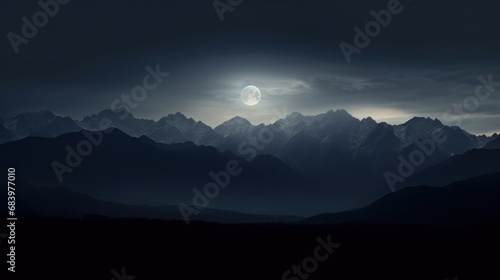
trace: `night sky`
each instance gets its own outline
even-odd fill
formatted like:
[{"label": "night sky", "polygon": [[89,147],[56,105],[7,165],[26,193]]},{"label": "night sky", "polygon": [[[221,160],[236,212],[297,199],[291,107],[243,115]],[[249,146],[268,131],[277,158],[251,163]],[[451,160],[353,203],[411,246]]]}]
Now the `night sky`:
[{"label": "night sky", "polygon": [[[0,117],[6,119],[21,112],[45,109],[78,119],[109,108],[113,101],[142,83],[146,66],[154,68],[159,64],[162,71],[171,73],[167,78],[131,111],[137,117],[155,119],[178,111],[213,127],[237,115],[247,118],[254,124],[272,122],[277,118],[276,111],[289,113],[298,111],[308,115],[343,108],[358,118],[370,116],[379,121],[402,123],[414,116],[438,118],[446,124],[458,124],[469,132],[490,134],[500,131],[500,84],[485,98],[470,112],[458,121],[457,112],[443,116],[449,110],[471,98],[480,84],[479,75],[500,83],[500,0],[445,0],[405,0],[400,3],[401,12],[392,15],[390,23],[359,53],[351,56],[351,63],[347,62],[339,46],[343,42],[354,45],[355,26],[362,28],[374,18],[369,12],[385,9],[392,0],[286,1],[244,0],[230,12],[224,12],[222,22],[211,0],[70,1],[59,9],[27,44],[20,44],[17,55],[8,39],[9,32],[22,36],[23,17],[33,20],[33,14],[41,9],[36,1],[4,0],[0,15],[2,39],[0,45]],[[240,101],[240,90],[247,85],[255,85],[262,90],[262,101],[251,108]],[[225,3],[238,1],[220,0]]]}]

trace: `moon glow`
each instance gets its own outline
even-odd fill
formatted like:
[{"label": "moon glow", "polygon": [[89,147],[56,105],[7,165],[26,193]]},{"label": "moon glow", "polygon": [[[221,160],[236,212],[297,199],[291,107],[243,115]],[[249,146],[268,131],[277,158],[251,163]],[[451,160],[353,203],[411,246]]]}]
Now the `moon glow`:
[{"label": "moon glow", "polygon": [[261,91],[256,87],[251,85],[244,87],[241,93],[241,98],[244,103],[249,106],[253,106],[259,103],[259,102],[261,98]]}]

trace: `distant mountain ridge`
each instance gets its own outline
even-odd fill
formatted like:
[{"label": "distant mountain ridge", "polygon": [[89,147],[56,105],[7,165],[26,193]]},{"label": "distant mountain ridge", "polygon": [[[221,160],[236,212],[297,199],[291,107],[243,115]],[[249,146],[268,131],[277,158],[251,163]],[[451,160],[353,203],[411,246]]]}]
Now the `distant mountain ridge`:
[{"label": "distant mountain ridge", "polygon": [[114,111],[107,109],[97,114],[93,114],[84,118],[78,122],[79,126],[83,129],[92,130],[102,130],[101,125],[101,121],[105,119],[110,121],[113,127],[115,127],[124,132],[132,136],[137,137],[145,134],[155,126],[155,122],[153,120],[139,119],[134,117],[131,113],[119,111]]},{"label": "distant mountain ridge", "polygon": [[51,137],[55,137],[65,133],[78,131],[82,129],[74,120],[68,117],[63,117],[57,116],[47,110],[29,113],[22,113],[0,123],[0,143],[4,143],[9,141],[21,139],[30,136]]},{"label": "distant mountain ridge", "polygon": [[[69,117],[60,117],[47,110],[32,112],[21,113],[7,120],[0,120],[0,137],[5,137],[10,133],[12,141],[29,136],[55,137],[68,132],[74,132],[82,129],[95,130],[100,130],[99,123],[102,119],[109,119],[113,126],[134,137],[145,135],[158,142],[169,144],[173,143],[192,142],[198,145],[209,145],[214,146],[221,145],[230,137],[251,135],[257,129],[274,127],[284,131],[288,139],[303,130],[322,142],[336,141],[340,144],[347,141],[348,148],[352,150],[359,150],[363,140],[380,124],[393,128],[394,134],[401,142],[403,147],[408,145],[434,128],[444,126],[438,119],[415,117],[403,124],[397,125],[390,125],[383,123],[378,123],[369,117],[362,120],[356,119],[343,109],[333,110],[314,116],[305,116],[300,113],[295,112],[269,125],[253,125],[244,118],[237,116],[219,125],[213,129],[201,121],[196,121],[178,112],[164,117],[157,121],[135,118],[131,113],[107,109],[98,113],[85,117],[80,121],[74,120]],[[497,135],[490,137],[473,135],[465,132],[475,149],[480,148]]]},{"label": "distant mountain ridge", "polygon": [[[369,117],[361,120],[353,117],[345,110],[331,110],[315,116],[305,116],[300,113],[295,112],[269,125],[252,125],[248,120],[237,116],[213,128],[200,121],[196,121],[178,112],[164,117],[157,121],[135,118],[130,112],[114,111],[108,109],[84,118],[80,121],[75,121],[68,117],[59,117],[48,111],[20,114],[8,120],[0,122],[0,143],[21,139],[28,136],[53,137],[83,129],[92,130],[100,130],[100,122],[104,119],[110,121],[113,126],[133,137],[145,136],[156,142],[166,144],[176,144],[191,142],[198,146],[211,146],[217,148],[220,152],[229,151],[238,156],[246,158],[267,154],[279,158],[290,167],[322,180],[336,188],[345,189],[346,185],[364,186],[368,184],[381,186],[386,184],[384,177],[379,175],[388,170],[396,170],[399,163],[398,156],[408,157],[413,151],[419,149],[415,141],[430,138],[434,130],[442,129],[448,139],[442,144],[438,145],[436,151],[415,171],[418,172],[456,155],[462,154],[469,150],[495,145],[496,136],[473,135],[458,127],[445,126],[437,119],[415,117],[402,124],[392,125],[383,122],[378,123]],[[259,136],[263,131],[272,132],[272,139],[265,143],[260,143]],[[259,148],[251,145],[249,139],[258,139]],[[362,192],[366,190],[362,189],[352,189],[351,192]],[[363,170],[364,176],[359,176],[359,170]]]},{"label": "distant mountain ridge", "polygon": [[[493,138],[482,135],[478,136],[469,133],[458,127],[446,126],[436,119],[415,117],[403,124],[397,125],[392,125],[385,123],[378,123],[370,118],[360,120],[353,117],[346,111],[341,109],[336,111],[331,110],[325,113],[314,116],[305,116],[296,112],[270,125],[249,126],[248,123],[238,118],[228,121],[215,128],[225,139],[224,145],[216,146],[221,150],[227,149],[235,153],[240,153],[239,145],[252,137],[258,136],[258,132],[265,128],[273,131],[274,138],[261,150],[254,149],[257,154],[268,154],[276,156],[293,168],[302,171],[311,176],[319,178],[327,182],[334,188],[345,189],[348,185],[352,192],[364,192],[367,185],[388,186],[382,174],[387,170],[397,170],[399,162],[397,158],[401,155],[407,158],[415,150],[420,148],[414,144],[417,140],[432,139],[432,133],[440,128],[447,140],[436,146],[435,152],[427,157],[423,165],[417,168],[416,173],[455,155],[462,154],[469,150],[483,147]],[[231,127],[236,127],[239,122],[245,128],[231,131]],[[361,186],[356,191],[352,186]],[[361,171],[364,176],[359,176]]]},{"label": "distant mountain ridge", "polygon": [[492,138],[485,146],[484,148],[487,149],[500,149],[500,138],[496,133],[490,138]]}]

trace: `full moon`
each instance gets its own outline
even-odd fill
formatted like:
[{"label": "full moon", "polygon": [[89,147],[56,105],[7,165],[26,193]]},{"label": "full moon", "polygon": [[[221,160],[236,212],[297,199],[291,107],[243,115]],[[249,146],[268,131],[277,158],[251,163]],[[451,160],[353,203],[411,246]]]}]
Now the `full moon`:
[{"label": "full moon", "polygon": [[244,103],[249,106],[253,106],[259,103],[259,102],[261,98],[261,91],[256,87],[251,85],[244,87],[241,93],[241,98]]}]

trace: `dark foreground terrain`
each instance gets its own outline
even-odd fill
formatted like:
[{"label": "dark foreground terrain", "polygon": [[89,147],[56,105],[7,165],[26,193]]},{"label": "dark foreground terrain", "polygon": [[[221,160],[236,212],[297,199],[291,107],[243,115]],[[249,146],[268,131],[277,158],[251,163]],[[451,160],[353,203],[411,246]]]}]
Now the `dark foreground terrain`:
[{"label": "dark foreground terrain", "polygon": [[[499,263],[500,259],[500,229],[498,223],[464,227],[442,228],[423,226],[379,226],[353,225],[331,226],[299,225],[230,225],[195,222],[187,226],[183,222],[128,219],[112,220],[96,217],[78,220],[19,217],[16,229],[16,274],[8,273],[6,279],[114,279],[118,280],[201,279],[362,279],[460,279],[500,279]],[[317,269],[310,273],[303,271],[302,278],[292,272],[282,278],[284,273],[294,265],[302,266],[303,260],[314,256],[315,250],[326,261],[318,261]],[[340,247],[334,244],[329,254],[324,248],[316,250],[319,245],[317,238],[327,241],[329,235],[332,243],[341,243]],[[3,261],[6,255],[7,243],[2,238],[1,249]],[[6,263],[2,261],[2,271],[7,272]],[[314,265],[313,260],[309,258],[307,265]]]}]

